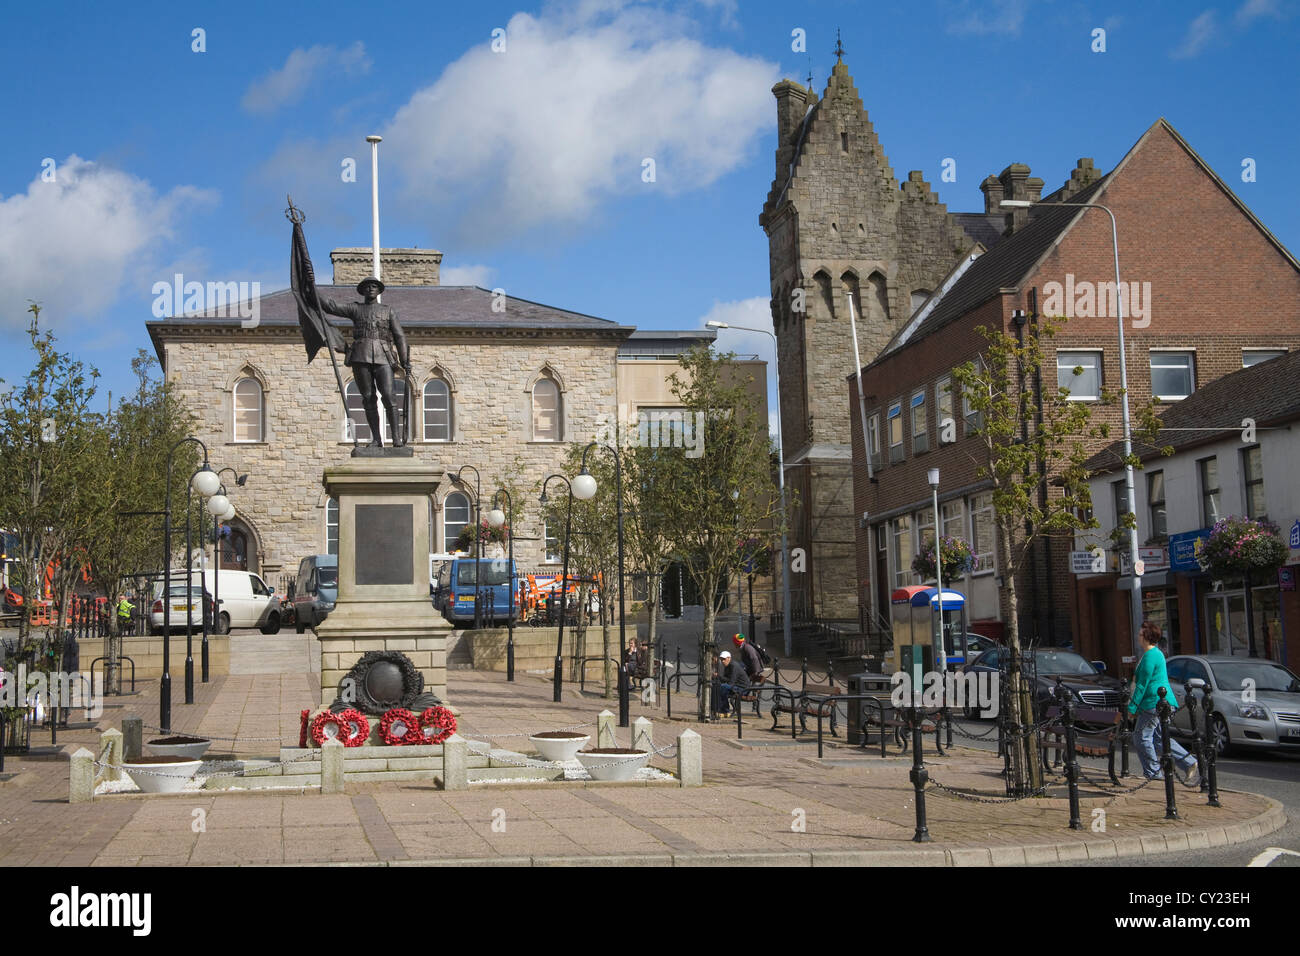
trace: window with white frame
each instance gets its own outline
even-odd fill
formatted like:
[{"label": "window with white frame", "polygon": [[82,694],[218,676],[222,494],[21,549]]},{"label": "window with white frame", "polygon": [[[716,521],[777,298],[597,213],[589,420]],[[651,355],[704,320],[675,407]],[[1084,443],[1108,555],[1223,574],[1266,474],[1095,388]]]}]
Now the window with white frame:
[{"label": "window with white frame", "polygon": [[553,534],[547,522],[543,521],[543,534],[546,563],[560,563],[562,560],[562,556],[559,539],[557,534]]},{"label": "window with white frame", "polygon": [[928,451],[928,427],[925,389],[922,389],[913,394],[910,402],[911,416],[912,446],[913,455]]},{"label": "window with white frame", "polygon": [[1247,516],[1253,519],[1266,517],[1267,507],[1262,466],[1262,449],[1259,445],[1241,450],[1243,486]]},{"label": "window with white frame", "polygon": [[443,551],[450,553],[456,550],[456,543],[462,531],[470,523],[471,515],[469,497],[461,492],[453,492],[444,499],[443,506],[443,530],[444,538]]},{"label": "window with white frame", "polygon": [[337,498],[329,498],[326,503],[325,514],[325,532],[326,544],[325,553],[335,555],[339,554],[339,507]]},{"label": "window with white frame", "polygon": [[1201,500],[1202,527],[1212,527],[1222,517],[1221,498],[1221,490],[1219,482],[1216,455],[1197,461],[1198,466]]},{"label": "window with white frame", "polygon": [[1068,390],[1070,400],[1082,401],[1099,399],[1101,386],[1101,369],[1102,351],[1058,351],[1056,355],[1058,388]]},{"label": "window with white frame", "polygon": [[1167,515],[1165,495],[1165,487],[1163,471],[1153,471],[1147,475],[1147,496],[1151,536],[1155,538],[1167,538]]},{"label": "window with white frame", "polygon": [[873,467],[879,467],[881,463],[880,450],[880,421],[879,414],[875,413],[870,416],[868,423],[869,448],[871,459],[871,463]]},{"label": "window with white frame", "polygon": [[[936,422],[940,444],[945,443],[945,421],[953,421],[953,406],[952,381],[950,376],[945,376],[937,381],[935,388],[937,413]],[[955,423],[951,434],[954,441],[956,436]]]},{"label": "window with white frame", "polygon": [[425,384],[423,394],[424,442],[446,442],[452,439],[452,420],[450,391],[447,382],[440,378],[434,378]]},{"label": "window with white frame", "polygon": [[994,554],[995,550],[995,526],[992,494],[984,494],[970,498],[971,530],[970,542],[972,551],[978,560],[978,566],[981,571],[991,570],[995,568]]},{"label": "window with white frame", "polygon": [[913,546],[911,522],[910,516],[902,516],[891,521],[892,542],[891,555],[895,588],[906,587],[913,583],[914,575],[911,568],[913,557]]},{"label": "window with white frame", "polygon": [[1286,355],[1287,351],[1283,349],[1262,349],[1248,348],[1242,350],[1242,367],[1247,368]]},{"label": "window with white frame", "polygon": [[[359,386],[353,379],[345,387],[345,400],[348,412],[348,419],[344,424],[344,441],[352,442],[354,431],[357,442],[364,444],[373,440],[370,427],[365,416],[364,403]],[[392,446],[392,429],[382,399],[377,396],[377,410],[382,434],[385,445]],[[395,410],[404,410],[406,398],[406,383],[403,377],[394,381],[393,396]],[[410,430],[408,421],[408,440]]]},{"label": "window with white frame", "polygon": [[963,524],[964,512],[962,501],[958,499],[940,504],[941,517],[943,524],[943,536],[965,539],[966,535]]},{"label": "window with white frame", "polygon": [[233,441],[240,443],[257,443],[263,441],[263,393],[260,383],[252,378],[243,378],[235,385],[233,396]]},{"label": "window with white frame", "polygon": [[561,416],[560,393],[558,385],[553,379],[542,377],[535,383],[532,393],[533,431],[532,437],[533,441],[561,441]]},{"label": "window with white frame", "polygon": [[1190,351],[1171,351],[1151,350],[1150,355],[1150,362],[1152,394],[1158,401],[1171,401],[1180,400],[1191,395],[1194,390],[1194,353]]},{"label": "window with white frame", "polygon": [[897,463],[904,461],[902,407],[901,402],[892,402],[888,408],[888,430],[890,449],[890,464]]}]

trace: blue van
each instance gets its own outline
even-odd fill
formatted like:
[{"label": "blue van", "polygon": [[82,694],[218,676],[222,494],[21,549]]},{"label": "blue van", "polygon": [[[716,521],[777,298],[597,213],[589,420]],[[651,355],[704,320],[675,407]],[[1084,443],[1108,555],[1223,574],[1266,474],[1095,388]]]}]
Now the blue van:
[{"label": "blue van", "polygon": [[[437,607],[448,621],[455,625],[474,624],[476,565],[474,558],[455,558],[443,563],[438,573],[435,588]],[[508,559],[484,559],[478,561],[479,590],[483,593],[482,616],[487,623],[494,621],[504,627],[508,618],[519,616],[517,598],[512,601],[512,592],[517,591],[517,569]]]}]

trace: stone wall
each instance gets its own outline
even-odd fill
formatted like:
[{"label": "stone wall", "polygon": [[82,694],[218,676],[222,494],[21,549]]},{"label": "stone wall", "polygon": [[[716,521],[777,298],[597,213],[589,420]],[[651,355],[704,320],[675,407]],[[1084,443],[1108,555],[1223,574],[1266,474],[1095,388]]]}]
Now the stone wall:
[{"label": "stone wall", "polygon": [[[134,660],[136,681],[160,678],[163,672],[163,636],[123,637],[122,655]],[[183,696],[186,652],[186,634],[182,631],[171,635],[169,665],[173,683],[173,695],[180,691]],[[229,674],[229,637],[209,634],[209,677],[222,676]],[[83,669],[89,671],[91,662],[104,654],[104,638],[78,639],[79,651]],[[194,670],[196,684],[201,680],[201,659],[202,637],[200,632],[193,635]],[[122,668],[123,691],[130,689],[131,666],[123,661]],[[95,667],[98,680],[103,676],[103,662]]]},{"label": "stone wall", "polygon": [[[380,248],[380,257],[383,283],[392,286],[436,286],[440,284],[440,263],[443,255],[440,251],[409,248]],[[333,268],[333,285],[355,285],[363,279],[374,275],[372,248],[340,248],[330,251]]]}]

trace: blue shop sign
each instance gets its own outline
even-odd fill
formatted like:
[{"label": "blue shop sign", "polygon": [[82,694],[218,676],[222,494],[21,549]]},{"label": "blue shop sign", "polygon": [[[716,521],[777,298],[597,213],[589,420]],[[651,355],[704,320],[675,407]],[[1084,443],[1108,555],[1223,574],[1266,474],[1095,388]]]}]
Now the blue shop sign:
[{"label": "blue shop sign", "polygon": [[1292,526],[1290,531],[1289,540],[1289,547],[1292,549],[1300,549],[1300,518],[1298,518]]},{"label": "blue shop sign", "polygon": [[1186,532],[1170,536],[1169,541],[1169,566],[1171,571],[1194,572],[1200,572],[1201,568],[1196,556],[1196,547],[1198,540],[1203,541],[1209,538],[1212,528],[1203,528],[1194,531]]}]

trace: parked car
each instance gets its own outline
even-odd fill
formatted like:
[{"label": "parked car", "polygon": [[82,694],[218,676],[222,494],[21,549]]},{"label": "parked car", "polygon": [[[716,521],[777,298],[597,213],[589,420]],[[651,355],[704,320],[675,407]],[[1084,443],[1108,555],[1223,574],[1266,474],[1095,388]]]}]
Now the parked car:
[{"label": "parked car", "polygon": [[[1300,749],[1300,678],[1284,666],[1266,659],[1237,656],[1179,655],[1167,660],[1168,680],[1180,704],[1173,717],[1174,728],[1191,733],[1190,716],[1186,706],[1187,682],[1193,679],[1203,680],[1212,695],[1211,737],[1218,753],[1222,754],[1233,748],[1252,749]],[[1204,712],[1198,706],[1198,720],[1204,720]]]},{"label": "parked car", "polygon": [[338,555],[319,554],[304,558],[300,564],[297,577],[289,592],[293,607],[295,628],[299,634],[320,624],[335,607],[338,590]]},{"label": "parked car", "polygon": [[[172,632],[185,629],[187,616],[193,629],[202,630],[205,615],[211,623],[212,607],[211,597],[196,583],[190,587],[187,601],[185,583],[181,582],[172,582],[167,598],[171,605],[170,624]],[[153,590],[153,599],[150,610],[150,631],[154,636],[163,634],[166,611],[164,607],[161,582],[155,582]]]},{"label": "parked car", "polygon": [[208,593],[212,594],[214,582],[217,586],[216,597],[219,604],[217,633],[229,633],[232,628],[258,628],[265,634],[277,634],[282,622],[280,601],[272,589],[257,574],[245,571],[224,569],[215,573],[220,576],[216,579],[212,570],[202,572],[203,584]]},{"label": "parked car", "polygon": [[[1033,649],[1034,675],[1034,706],[1036,714],[1040,715],[1056,701],[1055,692],[1058,682],[1070,693],[1078,705],[1092,709],[1117,709],[1122,702],[1123,682],[1104,673],[1104,665],[1099,662],[1091,662],[1075,652],[1063,648],[1049,647],[1037,647]],[[1007,647],[997,646],[983,652],[971,663],[962,668],[962,672],[977,671],[998,671],[1004,675],[1009,659]],[[973,720],[978,712],[967,706],[965,716]]]}]

